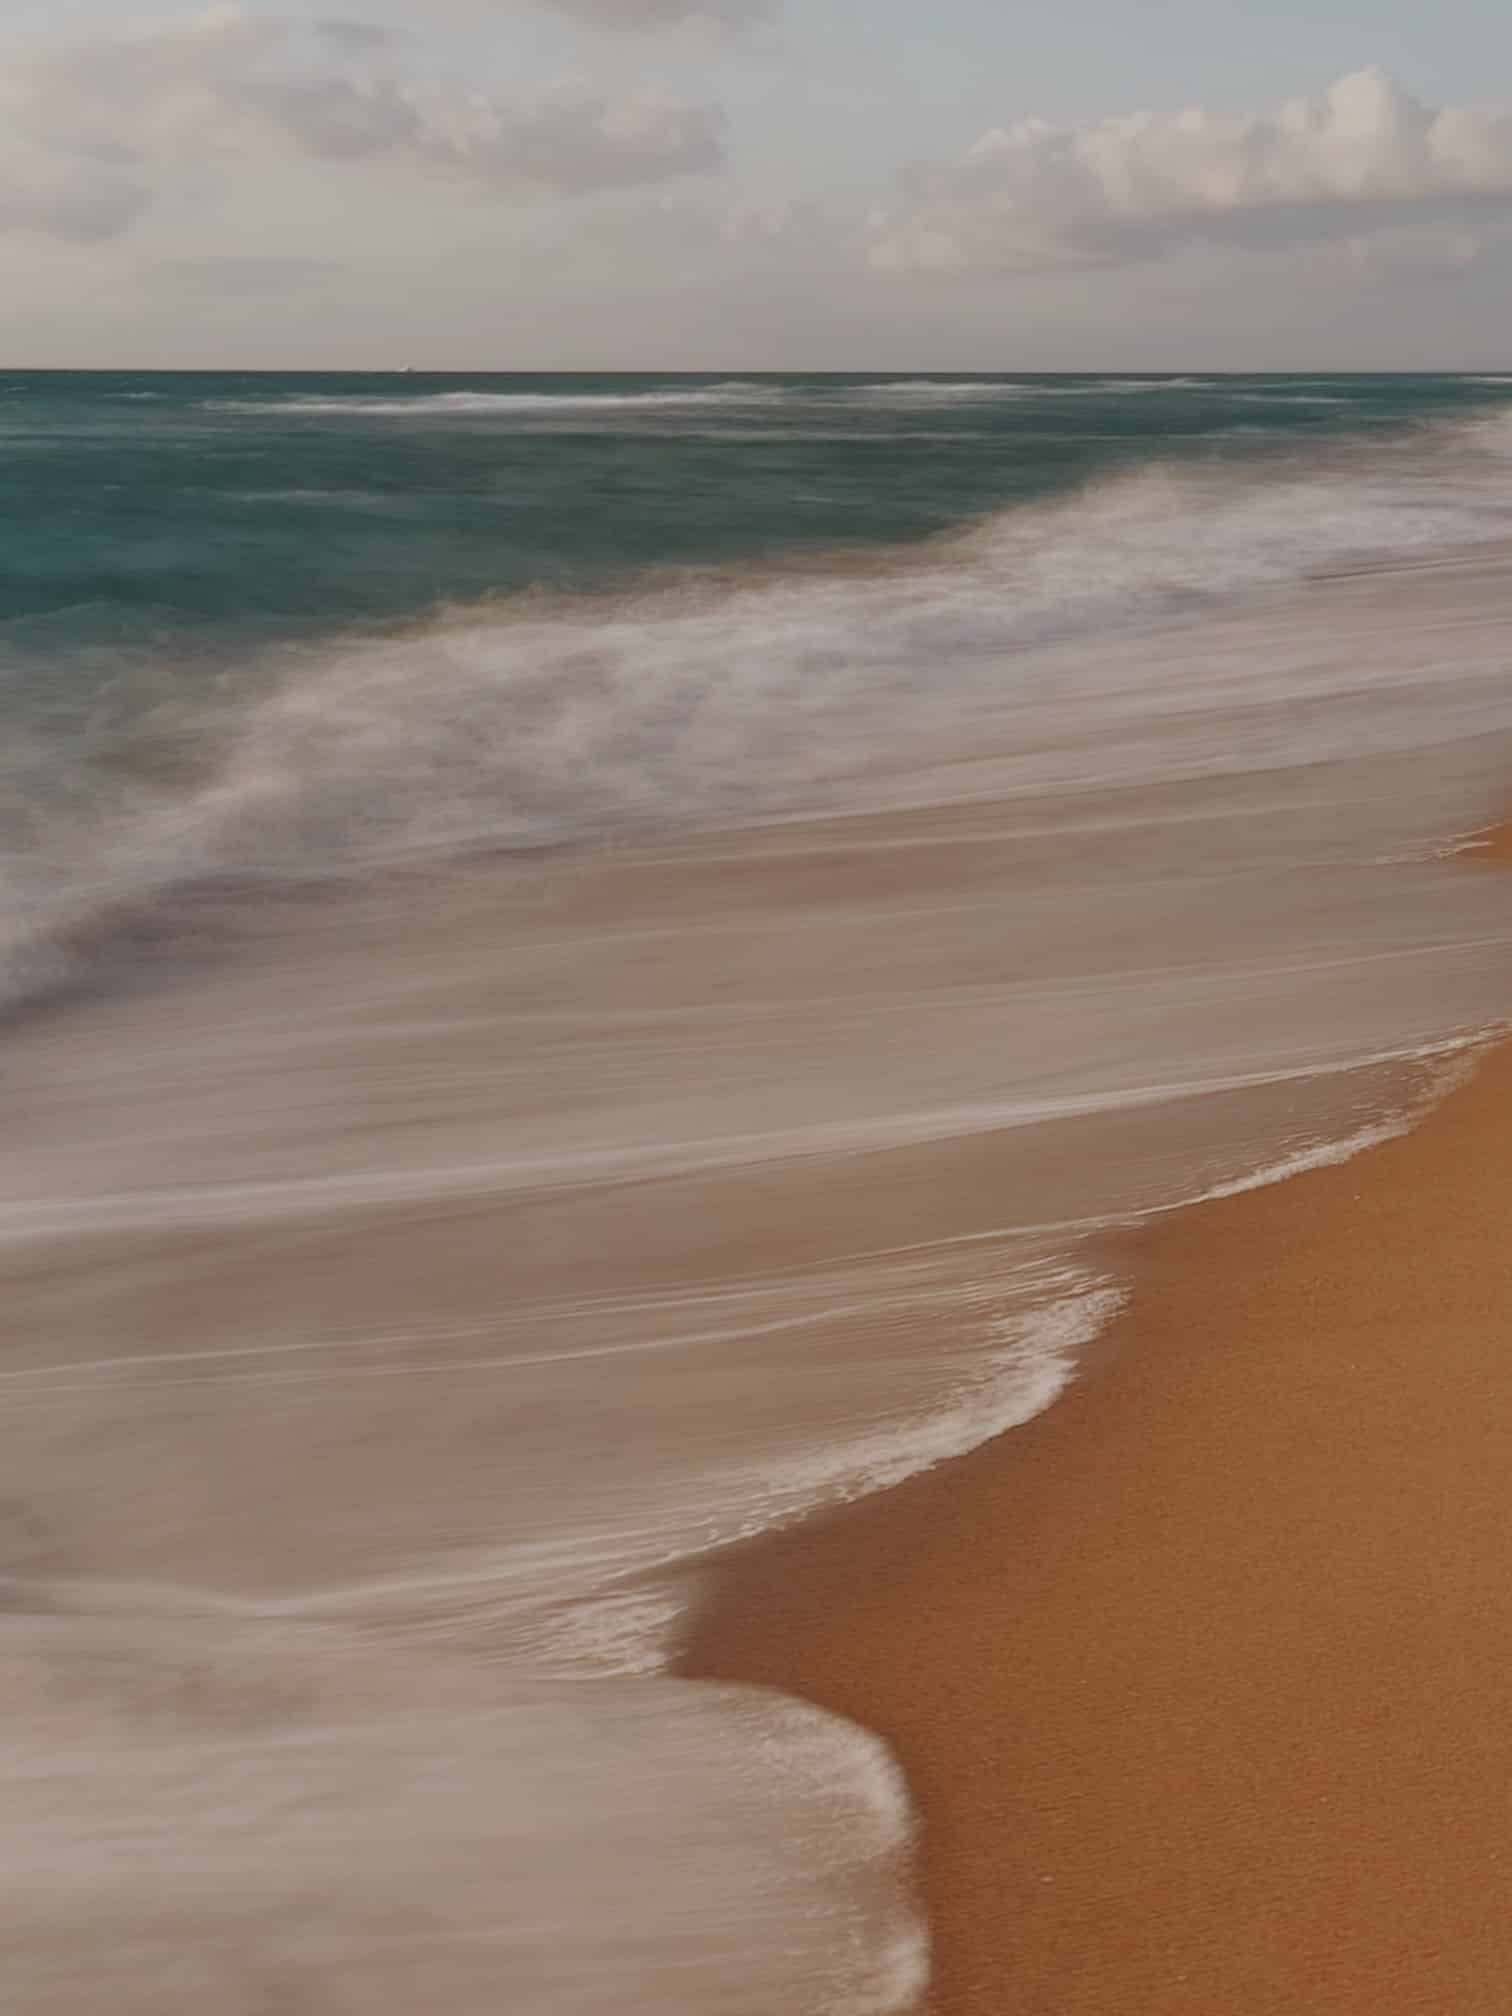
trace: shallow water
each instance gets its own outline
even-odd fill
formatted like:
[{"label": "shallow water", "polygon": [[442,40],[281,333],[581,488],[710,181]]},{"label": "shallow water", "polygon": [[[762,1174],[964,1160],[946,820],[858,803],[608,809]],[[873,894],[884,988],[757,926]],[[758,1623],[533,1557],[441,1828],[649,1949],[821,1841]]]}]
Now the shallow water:
[{"label": "shallow water", "polygon": [[[926,1950],[907,1897],[907,1789],[866,1734],[787,1702],[671,1677],[681,1627],[722,1545],[968,1449],[1049,1403],[1121,1293],[1097,1242],[1108,1225],[1368,1142],[1435,1093],[1512,1000],[1512,929],[1503,885],[1437,857],[1498,807],[1512,734],[1506,549],[1439,556],[1434,542],[1500,512],[1487,420],[1432,418],[1382,443],[1368,415],[1346,446],[1355,509],[1367,461],[1376,542],[1321,537],[1333,473],[1161,472],[912,547],[782,564],[458,611],[371,637],[328,626],[228,672],[230,619],[153,690],[73,632],[50,712],[30,699],[8,868],[13,1020],[0,1061],[0,1440],[0,1683],[9,1709],[0,1816],[8,2009],[454,2011],[889,2011],[917,1996]],[[557,429],[612,398],[617,429],[684,426],[683,409],[883,412],[1107,406],[1216,397],[1166,382],[875,386],[856,381],[804,396],[785,389],[198,388],[195,426],[274,425],[276,462],[306,424],[460,426]],[[1353,563],[1299,586],[1304,562]]]}]

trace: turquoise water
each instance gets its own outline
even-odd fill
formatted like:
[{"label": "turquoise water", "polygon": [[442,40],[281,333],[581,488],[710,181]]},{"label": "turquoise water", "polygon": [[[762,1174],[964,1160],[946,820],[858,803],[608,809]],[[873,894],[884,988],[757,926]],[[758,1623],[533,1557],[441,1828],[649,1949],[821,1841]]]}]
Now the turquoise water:
[{"label": "turquoise water", "polygon": [[128,637],[156,626],[252,633],[411,617],[440,603],[538,585],[597,587],[659,564],[704,566],[927,538],[1006,507],[1048,500],[1141,467],[1204,468],[1216,461],[1277,473],[1306,458],[1376,443],[1512,402],[1512,381],[1456,377],[1231,377],[801,378],[56,374],[0,376],[0,509],[6,521],[0,623],[48,625],[50,636]]},{"label": "turquoise water", "polygon": [[[1485,377],[383,377],[57,373],[0,377],[0,842],[0,961],[95,912],[207,877],[320,874],[419,851],[540,844],[833,803],[842,787],[989,744],[1019,759],[1012,789],[1062,789],[1088,780],[1066,754],[1092,719],[1118,731],[1131,781],[1246,759],[1227,727],[1203,749],[1170,741],[1173,696],[1156,684],[1118,693],[1107,656],[1030,678],[1026,654],[1202,612],[1315,572],[1512,533],[1512,379]],[[1288,758],[1306,758],[1293,703],[1255,666],[1249,704],[1280,707]]]}]

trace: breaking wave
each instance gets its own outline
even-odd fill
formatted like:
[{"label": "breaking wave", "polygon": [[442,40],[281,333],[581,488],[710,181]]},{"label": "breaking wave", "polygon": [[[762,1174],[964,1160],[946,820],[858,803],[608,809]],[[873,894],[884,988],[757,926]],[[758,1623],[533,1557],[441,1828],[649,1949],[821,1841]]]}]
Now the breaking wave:
[{"label": "breaking wave", "polygon": [[376,398],[370,395],[300,395],[261,400],[221,400],[210,402],[212,410],[243,415],[455,418],[620,413],[763,403],[784,397],[781,387],[738,381],[720,385],[626,392],[451,391]]},{"label": "breaking wave", "polygon": [[[1195,689],[1180,655],[1129,657],[1106,642],[1144,624],[1194,618],[1232,598],[1330,569],[1512,535],[1506,418],[1440,430],[1415,447],[1285,456],[1240,467],[1147,466],[1065,497],[998,512],[966,532],[916,546],[776,566],[669,573],[618,594],[528,593],[445,610],[413,629],[353,632],[261,657],[208,701],[200,694],[143,710],[124,743],[100,735],[11,738],[0,774],[0,826],[9,844],[0,895],[0,990],[52,985],[93,923],[168,888],[208,880],[331,875],[442,852],[555,845],[635,831],[824,808],[892,791],[911,769],[969,754],[994,761],[996,790],[1044,791],[1310,761],[1368,746],[1410,747],[1439,730],[1451,701],[1426,686],[1407,695],[1354,664],[1277,665],[1256,654]],[[1501,724],[1501,696],[1481,697],[1447,732]]]},{"label": "breaking wave", "polygon": [[434,419],[537,419],[675,414],[713,408],[891,406],[904,409],[919,406],[1049,400],[1199,390],[1218,382],[1188,377],[1136,379],[964,378],[925,376],[857,383],[844,380],[793,382],[743,380],[644,387],[631,390],[538,390],[534,389],[421,391],[375,396],[371,393],[299,393],[261,399],[218,399],[208,402],[209,410],[243,416]]}]

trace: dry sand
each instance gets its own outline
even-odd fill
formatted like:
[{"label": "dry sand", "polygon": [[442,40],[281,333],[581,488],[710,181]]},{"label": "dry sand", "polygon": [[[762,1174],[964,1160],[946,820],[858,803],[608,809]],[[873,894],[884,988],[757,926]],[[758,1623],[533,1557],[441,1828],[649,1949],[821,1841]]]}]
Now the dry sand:
[{"label": "dry sand", "polygon": [[[906,1768],[921,1817],[919,1880],[935,1943],[935,2007],[945,2016],[1408,2016],[1501,2016],[1512,2007],[1512,1051],[1501,1049],[1411,1136],[1272,1188],[1188,1209],[1133,1236],[1113,1258],[1136,1284],[1130,1305],[1072,1391],[1045,1415],[968,1457],[823,1522],[756,1546],[727,1567],[683,1670],[774,1685],[882,1732]],[[1512,859],[1505,833],[1482,857]]]}]

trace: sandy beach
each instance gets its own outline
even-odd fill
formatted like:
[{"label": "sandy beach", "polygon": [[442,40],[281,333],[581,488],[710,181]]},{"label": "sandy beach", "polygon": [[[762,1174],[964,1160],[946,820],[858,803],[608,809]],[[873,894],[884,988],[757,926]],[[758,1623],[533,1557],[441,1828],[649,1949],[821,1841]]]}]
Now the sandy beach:
[{"label": "sandy beach", "polygon": [[[1505,1707],[1512,1654],[1511,1378],[1512,1054],[1501,1048],[1412,1133],[1335,1167],[1172,1215],[1128,1238],[1112,1259],[1134,1284],[1131,1299],[1066,1397],[1034,1422],[899,1489],[749,1551],[724,1573],[682,1670],[766,1684],[805,1697],[884,1735],[902,1763],[920,1811],[919,1881],[934,1940],[934,2008],[944,2016],[1182,2016],[1504,2011],[1512,1978],[1512,1735]],[[1505,832],[1480,857],[1508,859]]]}]

